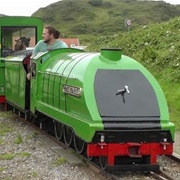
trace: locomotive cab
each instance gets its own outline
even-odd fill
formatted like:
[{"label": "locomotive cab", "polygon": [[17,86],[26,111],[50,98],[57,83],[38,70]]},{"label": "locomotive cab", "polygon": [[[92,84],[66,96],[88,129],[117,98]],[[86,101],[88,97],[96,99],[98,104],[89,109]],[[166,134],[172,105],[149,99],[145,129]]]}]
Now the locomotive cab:
[{"label": "locomotive cab", "polygon": [[0,77],[1,75],[0,82],[0,104],[4,105],[5,101],[5,80],[4,82],[5,66],[4,62],[7,56],[15,56],[14,52],[25,50],[30,47],[34,47],[36,43],[40,40],[42,36],[41,36],[43,28],[43,23],[42,19],[34,17],[13,16],[2,16],[4,17],[0,17]]}]

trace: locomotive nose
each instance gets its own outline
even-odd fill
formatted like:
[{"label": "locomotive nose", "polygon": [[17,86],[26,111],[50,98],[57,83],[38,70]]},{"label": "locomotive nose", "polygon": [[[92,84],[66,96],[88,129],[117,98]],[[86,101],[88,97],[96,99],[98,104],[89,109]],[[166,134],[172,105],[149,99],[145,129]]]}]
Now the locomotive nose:
[{"label": "locomotive nose", "polygon": [[113,61],[117,61],[121,59],[122,54],[122,50],[120,49],[116,49],[112,48],[114,49],[108,48],[102,48],[101,51],[101,55],[109,60]]}]

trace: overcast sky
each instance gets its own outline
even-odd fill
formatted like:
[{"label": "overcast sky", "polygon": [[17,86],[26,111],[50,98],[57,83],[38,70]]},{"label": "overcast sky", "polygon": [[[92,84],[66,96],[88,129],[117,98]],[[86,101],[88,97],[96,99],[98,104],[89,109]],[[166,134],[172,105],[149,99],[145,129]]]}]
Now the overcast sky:
[{"label": "overcast sky", "polygon": [[[58,2],[58,0],[1,0],[0,10],[0,14],[10,15],[19,16],[30,16],[41,7],[45,7],[53,3]],[[163,0],[166,2],[173,4],[180,4],[180,0]]]}]

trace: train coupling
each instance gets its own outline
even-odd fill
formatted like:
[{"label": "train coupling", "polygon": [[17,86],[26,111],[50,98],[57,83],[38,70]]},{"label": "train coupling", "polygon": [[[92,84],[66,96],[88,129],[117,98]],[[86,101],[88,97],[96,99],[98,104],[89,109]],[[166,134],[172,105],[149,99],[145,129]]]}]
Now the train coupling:
[{"label": "train coupling", "polygon": [[127,143],[127,147],[129,147],[127,149],[128,153],[127,151],[128,156],[138,158],[142,157],[141,153],[140,155],[140,150],[141,144],[139,143]]}]

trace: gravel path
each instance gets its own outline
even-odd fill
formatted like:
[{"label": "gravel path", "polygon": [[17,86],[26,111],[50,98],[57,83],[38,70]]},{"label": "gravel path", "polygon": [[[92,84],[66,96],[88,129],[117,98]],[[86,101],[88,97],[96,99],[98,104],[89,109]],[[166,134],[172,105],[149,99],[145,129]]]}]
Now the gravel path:
[{"label": "gravel path", "polygon": [[104,179],[103,177],[91,170],[83,166],[79,167],[75,166],[76,167],[71,167],[67,161],[63,158],[53,151],[39,140],[36,133],[28,129],[27,125],[23,123],[18,121],[11,113],[0,113],[0,180],[27,180],[25,179],[32,180],[100,180]]}]

